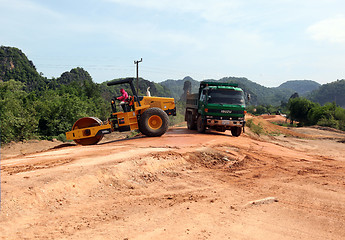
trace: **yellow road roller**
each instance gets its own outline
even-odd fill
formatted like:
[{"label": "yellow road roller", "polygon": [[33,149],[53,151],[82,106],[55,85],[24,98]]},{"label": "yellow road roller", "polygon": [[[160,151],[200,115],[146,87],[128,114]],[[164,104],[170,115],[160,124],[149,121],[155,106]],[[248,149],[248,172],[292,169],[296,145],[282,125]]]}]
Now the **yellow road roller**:
[{"label": "yellow road roller", "polygon": [[162,135],[167,131],[169,122],[169,115],[176,116],[176,108],[174,98],[142,96],[138,96],[133,84],[134,78],[124,78],[126,79],[110,81],[106,84],[109,86],[123,84],[129,84],[132,92],[132,96],[130,96],[127,102],[121,103],[122,108],[117,111],[116,104],[116,98],[114,97],[111,102],[112,112],[110,117],[107,121],[103,122],[99,119],[95,117],[85,117],[80,119],[75,122],[72,128],[72,131],[66,132],[66,136],[67,140],[74,140],[77,144],[84,145],[91,145],[96,144],[103,138],[104,134],[108,134],[115,131],[121,132],[139,129],[140,132],[149,137],[157,137]]}]

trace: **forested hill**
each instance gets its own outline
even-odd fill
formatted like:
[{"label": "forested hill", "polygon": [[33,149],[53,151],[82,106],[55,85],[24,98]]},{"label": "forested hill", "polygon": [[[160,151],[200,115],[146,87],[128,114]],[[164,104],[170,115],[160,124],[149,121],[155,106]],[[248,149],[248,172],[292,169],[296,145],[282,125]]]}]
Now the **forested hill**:
[{"label": "forested hill", "polygon": [[[87,92],[92,90],[96,96],[104,96],[104,99],[109,100],[109,94],[118,95],[120,87],[110,87],[106,86],[106,81],[101,84],[94,83],[89,73],[82,68],[78,67],[66,72],[62,73],[60,77],[49,79],[38,73],[33,62],[29,60],[25,54],[19,48],[0,46],[0,81],[6,82],[12,80],[23,83],[23,90],[30,92],[34,91],[38,92],[48,90],[46,89],[51,89],[55,90],[69,86],[74,87]],[[147,87],[150,87],[150,92],[155,96],[163,96],[172,97],[173,95],[168,88],[162,85],[140,78],[139,81],[139,94],[146,94]],[[86,95],[93,95],[90,93],[86,93]]]},{"label": "forested hill", "polygon": [[[139,94],[137,95],[146,95],[148,90],[150,92],[151,96],[164,97],[173,97],[173,95],[169,88],[163,85],[156,83],[140,78],[139,79]],[[99,85],[100,87],[100,91],[101,95],[105,100],[110,101],[112,97],[120,95],[120,89],[123,88],[129,93],[132,93],[128,84],[124,85],[107,86],[107,82],[109,82],[110,81],[105,81]],[[136,89],[137,85],[136,80],[133,82]],[[112,79],[114,80],[109,80],[111,81],[122,80],[120,79]]]},{"label": "forested hill", "polygon": [[[292,94],[296,93],[322,105],[326,103],[335,101],[340,106],[345,107],[345,80],[338,80],[334,82],[322,85],[312,80],[294,80],[288,81],[275,88],[268,88],[247,79],[248,78],[226,77],[217,80],[213,79],[206,79],[210,81],[229,82],[236,83],[247,93],[251,95],[250,105],[271,105],[278,106],[283,103],[287,103]],[[197,92],[200,82],[195,80],[190,77],[186,77],[181,80],[167,80],[159,84],[166,86],[172,90],[172,95],[178,100],[184,91],[184,81],[190,81],[192,86],[192,91],[193,93]]]},{"label": "forested hill", "polygon": [[320,88],[312,92],[308,97],[310,99],[315,102],[317,102],[321,104],[322,105],[328,102],[334,102],[338,105],[344,108],[345,108],[345,79],[341,79],[343,80],[337,80],[337,81],[322,85]]},{"label": "forested hill", "polygon": [[184,85],[185,81],[189,81],[191,84],[191,91],[192,93],[196,93],[197,92],[199,88],[200,82],[195,80],[188,76],[181,80],[167,80],[160,83],[162,85],[166,87],[171,90],[172,96],[176,99],[180,99],[182,94],[184,93]]},{"label": "forested hill", "polygon": [[71,88],[75,88],[79,91],[90,91],[85,95],[94,95],[90,92],[96,90],[96,95],[99,95],[99,90],[96,83],[93,82],[91,77],[88,72],[81,68],[72,69],[71,71],[62,73],[60,77],[49,79],[38,73],[34,65],[21,50],[11,47],[0,46],[0,81],[6,82],[11,80],[23,83],[23,90],[28,93],[34,91],[38,94],[49,89],[56,90],[62,88],[66,88],[66,86],[71,86]]},{"label": "forested hill", "polygon": [[[236,83],[247,93],[251,94],[251,99],[250,104],[255,105],[276,105],[276,106],[280,105],[282,101],[287,102],[289,98],[294,92],[294,91],[290,89],[268,88],[251,81],[246,78],[230,77],[226,77],[218,80],[210,79],[206,80],[210,81],[229,82]],[[186,77],[182,80],[168,80],[160,83],[170,88],[172,91],[176,99],[180,98],[184,91],[183,89],[185,81],[190,81],[192,86],[192,92],[197,93],[200,82],[197,81],[189,77]]]},{"label": "forested hill", "polygon": [[282,84],[277,88],[282,89],[289,89],[293,91],[298,93],[300,96],[304,96],[313,91],[318,89],[321,85],[318,83],[314,81],[310,80],[291,80]]},{"label": "forested hill", "polygon": [[7,47],[1,46],[0,49],[0,80],[4,81],[8,81],[12,79],[24,83],[24,87],[26,91],[40,90],[45,89],[46,84],[48,83],[47,79],[41,76],[37,71],[32,61],[30,61],[22,51],[16,48],[11,47]]},{"label": "forested hill", "polygon": [[[26,92],[36,91],[39,92],[48,89],[56,90],[62,88],[66,89],[69,86],[75,87],[79,93],[84,92],[88,97],[99,96],[108,101],[115,95],[118,95],[119,87],[115,86],[110,87],[106,86],[106,82],[99,84],[94,83],[88,72],[81,68],[76,68],[64,73],[58,78],[49,79],[38,73],[32,61],[29,60],[22,51],[16,48],[0,46],[0,80],[5,82],[11,79],[24,83],[23,88]],[[252,96],[250,104],[255,105],[273,105],[278,106],[283,102],[287,102],[289,98],[293,93],[297,92],[302,96],[307,94],[314,90],[316,92],[312,94],[313,100],[322,103],[329,101],[330,96],[337,96],[337,101],[344,106],[342,95],[333,93],[336,88],[332,87],[334,85],[326,86],[319,91],[316,91],[320,86],[320,84],[310,80],[295,80],[286,82],[275,88],[268,88],[254,82],[246,78],[231,77],[227,77],[220,79],[211,81],[232,82],[236,83]],[[139,94],[145,95],[148,87],[150,87],[150,91],[153,96],[160,96],[173,97],[178,101],[184,92],[184,83],[188,80],[191,84],[191,91],[197,93],[199,82],[187,76],[183,79],[179,80],[167,80],[160,83],[156,83],[140,78],[139,90]]]},{"label": "forested hill", "polygon": [[246,78],[226,77],[228,78],[223,78],[218,81],[225,82],[230,82],[237,83],[245,92],[250,94],[251,96],[250,104],[253,105],[273,105],[278,106],[283,102],[287,102],[290,96],[294,93],[292,90],[286,89],[271,88],[265,87],[249,80]]}]

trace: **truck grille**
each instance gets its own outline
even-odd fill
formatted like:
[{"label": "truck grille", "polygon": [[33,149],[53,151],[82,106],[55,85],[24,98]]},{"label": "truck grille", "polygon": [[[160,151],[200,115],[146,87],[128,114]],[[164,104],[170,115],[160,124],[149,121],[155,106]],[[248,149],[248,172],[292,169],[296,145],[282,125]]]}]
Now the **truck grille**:
[{"label": "truck grille", "polygon": [[208,109],[208,113],[213,113],[228,114],[244,114],[244,111],[242,110],[238,110],[222,109]]}]

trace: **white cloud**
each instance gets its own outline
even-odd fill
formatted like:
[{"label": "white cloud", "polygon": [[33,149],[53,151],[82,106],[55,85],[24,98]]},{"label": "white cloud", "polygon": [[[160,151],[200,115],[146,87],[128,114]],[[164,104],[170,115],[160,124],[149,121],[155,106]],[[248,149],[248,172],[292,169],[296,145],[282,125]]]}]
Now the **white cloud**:
[{"label": "white cloud", "polygon": [[337,17],[326,19],[316,23],[309,27],[308,28],[306,32],[310,34],[312,39],[319,41],[325,41],[333,43],[345,43],[345,16],[337,16]]}]

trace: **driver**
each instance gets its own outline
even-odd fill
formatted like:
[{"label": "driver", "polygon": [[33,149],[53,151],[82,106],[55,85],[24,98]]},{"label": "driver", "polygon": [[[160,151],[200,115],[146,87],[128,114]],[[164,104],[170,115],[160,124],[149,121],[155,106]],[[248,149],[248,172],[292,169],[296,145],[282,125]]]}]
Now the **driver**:
[{"label": "driver", "polygon": [[121,101],[121,104],[127,102],[129,97],[128,93],[123,89],[120,89],[120,91],[122,95],[123,96],[117,97],[117,100]]},{"label": "driver", "polygon": [[129,101],[129,96],[127,92],[123,89],[120,89],[121,94],[122,94],[121,96],[116,98],[117,100],[121,101],[120,104],[120,105],[123,109],[125,113],[126,112],[129,110],[127,109],[125,104]]}]

